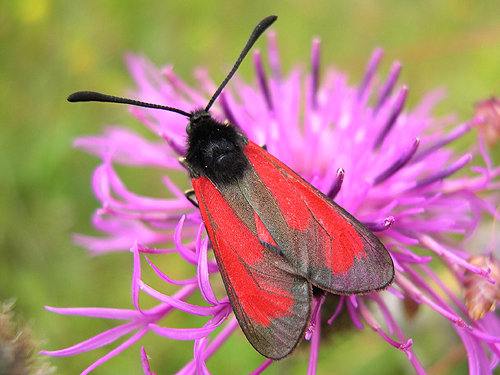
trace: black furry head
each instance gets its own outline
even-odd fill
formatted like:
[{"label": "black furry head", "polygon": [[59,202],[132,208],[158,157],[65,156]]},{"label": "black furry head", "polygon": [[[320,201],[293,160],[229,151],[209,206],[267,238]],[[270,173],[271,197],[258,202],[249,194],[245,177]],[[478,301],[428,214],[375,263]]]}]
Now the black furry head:
[{"label": "black furry head", "polygon": [[236,127],[228,123],[222,123],[216,120],[204,109],[200,109],[193,112],[190,117],[190,121],[186,129],[188,136],[188,147],[185,159],[188,168],[192,178],[196,178],[204,176],[211,180],[215,185],[233,183],[236,178],[241,177],[244,172],[249,166],[249,162],[243,150],[248,143],[247,138],[236,129]]},{"label": "black furry head", "polygon": [[73,93],[68,97],[68,101],[73,102],[95,101],[128,104],[148,108],[155,108],[177,113],[189,118],[189,123],[186,129],[188,136],[188,150],[183,165],[187,167],[192,178],[203,176],[207,177],[215,184],[229,184],[242,175],[250,165],[243,149],[248,143],[248,139],[232,125],[218,122],[210,115],[209,110],[226,85],[234,74],[249,51],[260,36],[278,17],[272,15],[263,19],[255,28],[231,70],[209,101],[205,109],[196,110],[190,113],[177,108],[130,99],[113,96],[91,91],[81,91]]}]

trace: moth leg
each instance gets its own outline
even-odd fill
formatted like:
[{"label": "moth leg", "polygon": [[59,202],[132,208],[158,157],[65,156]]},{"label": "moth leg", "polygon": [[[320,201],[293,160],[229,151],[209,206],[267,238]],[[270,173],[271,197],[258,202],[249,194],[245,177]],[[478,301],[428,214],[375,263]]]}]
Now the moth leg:
[{"label": "moth leg", "polygon": [[197,208],[199,208],[199,205],[197,201],[193,198],[195,195],[195,193],[193,189],[191,189],[184,192],[185,197]]}]

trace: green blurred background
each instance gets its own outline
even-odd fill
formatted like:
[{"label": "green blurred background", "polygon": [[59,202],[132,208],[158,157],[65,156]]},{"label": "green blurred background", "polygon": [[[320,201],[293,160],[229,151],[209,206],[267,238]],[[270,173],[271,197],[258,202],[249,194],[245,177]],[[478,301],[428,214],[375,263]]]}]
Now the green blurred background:
[{"label": "green blurred background", "polygon": [[[144,53],[158,66],[173,63],[176,73],[191,84],[194,67],[207,66],[214,81],[220,81],[244,44],[251,30],[260,19],[270,14],[278,14],[279,20],[273,27],[277,32],[282,61],[286,71],[294,64],[309,65],[310,40],[315,36],[322,38],[322,67],[332,64],[349,73],[351,84],[357,84],[372,49],[379,45],[387,51],[380,71],[384,76],[395,58],[404,64],[401,82],[410,86],[409,106],[415,104],[423,94],[438,86],[444,86],[450,95],[436,110],[437,115],[455,111],[460,121],[470,118],[475,101],[500,93],[500,1],[328,1],[256,1],[110,1],[10,0],[0,6],[0,300],[16,298],[15,313],[31,324],[38,338],[46,339],[43,349],[53,350],[72,345],[113,326],[113,322],[55,315],[45,310],[44,305],[130,308],[131,254],[125,253],[90,258],[85,250],[71,244],[71,233],[94,233],[90,225],[91,214],[98,206],[90,187],[91,174],[98,160],[72,148],[74,137],[100,132],[104,124],[123,124],[139,132],[142,126],[128,115],[125,107],[110,105],[71,105],[64,100],[70,92],[83,89],[91,89],[123,95],[133,85],[122,60],[126,51]],[[353,334],[341,333],[329,340],[321,350],[318,374],[413,374],[404,354],[390,347],[374,333],[367,330]],[[464,373],[466,364],[455,335],[444,320],[422,311],[405,328],[422,362],[433,369],[433,374]],[[151,336],[143,340],[157,374],[175,373],[192,355],[192,343],[179,343]],[[215,374],[250,373],[262,360],[238,334],[222,350],[223,355],[208,364]],[[96,374],[142,374],[138,344],[95,370]],[[51,359],[59,374],[76,374],[111,349],[107,347],[74,357]],[[283,363],[271,366],[267,374],[287,373],[305,374],[308,355],[305,349]],[[254,78],[250,59],[242,65],[240,72],[248,81]],[[265,49],[265,42],[259,41],[258,48]],[[440,361],[449,350],[452,354]]]}]

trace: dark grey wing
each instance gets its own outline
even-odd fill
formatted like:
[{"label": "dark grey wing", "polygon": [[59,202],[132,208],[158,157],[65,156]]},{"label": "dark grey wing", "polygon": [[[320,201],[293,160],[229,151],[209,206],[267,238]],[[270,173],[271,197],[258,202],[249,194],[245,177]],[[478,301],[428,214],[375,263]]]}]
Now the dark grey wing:
[{"label": "dark grey wing", "polygon": [[394,279],[394,266],[390,254],[376,236],[351,215],[300,177],[296,173],[251,141],[244,151],[253,167],[248,169],[243,177],[238,180],[238,184],[246,199],[260,219],[274,241],[282,256],[287,259],[298,273],[320,288],[336,294],[359,294],[386,288]]}]

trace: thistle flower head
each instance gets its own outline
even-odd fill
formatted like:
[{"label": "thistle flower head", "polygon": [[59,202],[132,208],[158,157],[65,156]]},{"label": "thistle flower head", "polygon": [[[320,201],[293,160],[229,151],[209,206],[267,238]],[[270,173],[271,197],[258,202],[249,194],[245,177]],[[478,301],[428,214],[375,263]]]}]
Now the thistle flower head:
[{"label": "thistle flower head", "polygon": [[[388,343],[406,354],[418,374],[427,373],[412,349],[413,341],[404,334],[401,322],[387,301],[405,299],[434,311],[435,315],[454,328],[466,351],[471,374],[489,374],[497,364],[500,353],[500,320],[488,308],[480,320],[466,307],[461,295],[448,286],[430,265],[444,262],[459,285],[472,274],[488,287],[496,282],[488,266],[468,261],[472,253],[481,254],[482,250],[469,247],[470,239],[485,213],[495,216],[500,169],[493,166],[481,137],[464,153],[457,153],[449,144],[467,133],[483,119],[477,118],[456,125],[453,117],[434,118],[431,112],[444,95],[441,90],[432,91],[410,110],[404,110],[408,88],[396,84],[402,64],[394,63],[386,79],[379,82],[376,72],[383,53],[378,48],[371,57],[359,87],[349,86],[346,75],[328,67],[320,76],[320,41],[313,40],[310,73],[297,68],[286,74],[281,71],[275,33],[269,33],[268,73],[258,51],[252,56],[257,76],[255,84],[247,84],[236,76],[211,109],[213,116],[234,123],[250,140],[267,146],[267,150],[347,210],[378,236],[392,255],[396,269],[395,283],[386,291],[340,298],[339,304],[329,323],[344,309],[356,328],[370,327]],[[102,205],[92,218],[95,226],[105,237],[75,236],[75,241],[95,254],[132,249],[134,264],[132,288],[133,308],[128,310],[105,308],[48,308],[59,313],[109,319],[123,319],[127,322],[67,349],[43,353],[54,356],[67,356],[107,345],[125,335],[130,337],[85,370],[85,374],[151,332],[171,339],[194,341],[194,358],[178,374],[209,374],[206,362],[238,327],[227,298],[217,298],[210,284],[210,275],[219,271],[210,254],[210,245],[203,228],[200,213],[186,198],[181,190],[167,175],[172,171],[184,171],[177,159],[186,153],[186,119],[177,114],[153,109],[131,108],[130,112],[159,138],[153,142],[123,127],[107,127],[102,135],[79,138],[76,146],[103,159],[93,176],[93,188]],[[217,87],[203,69],[195,73],[201,87],[195,90],[177,77],[170,66],[158,70],[145,57],[128,55],[127,62],[137,86],[134,95],[136,99],[187,110],[204,106]],[[162,182],[173,198],[151,198],[129,191],[115,169],[115,165],[159,168],[165,172]],[[155,253],[168,258],[172,252],[180,255],[184,261],[197,267],[197,273],[184,280],[174,280],[168,276],[168,269],[160,270],[145,255]],[[321,323],[320,314],[326,295],[314,296],[313,314],[306,337],[311,342],[308,374],[314,374],[320,346]],[[202,327],[178,329],[160,325],[159,321],[174,310],[205,317],[206,322]],[[141,255],[164,282],[178,286],[178,292],[170,296],[153,289],[141,277]],[[140,291],[158,300],[157,306],[146,310],[139,306]],[[201,293],[205,301],[201,306],[186,301],[195,293]],[[141,353],[145,374],[152,374],[144,348]],[[266,360],[251,374],[260,374],[272,361]],[[467,292],[473,295],[479,291],[466,286]],[[221,325],[217,335],[212,332]]]}]

